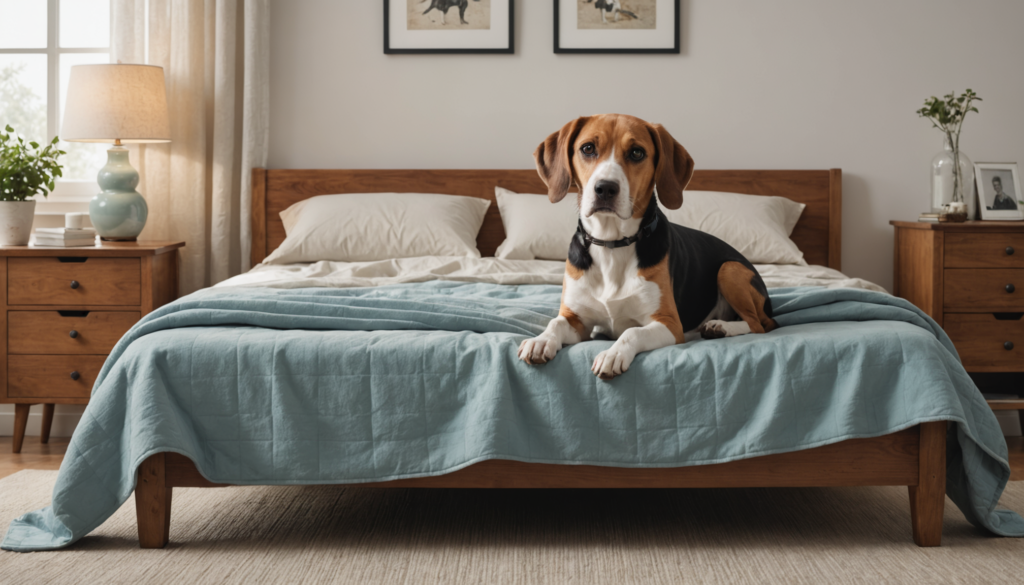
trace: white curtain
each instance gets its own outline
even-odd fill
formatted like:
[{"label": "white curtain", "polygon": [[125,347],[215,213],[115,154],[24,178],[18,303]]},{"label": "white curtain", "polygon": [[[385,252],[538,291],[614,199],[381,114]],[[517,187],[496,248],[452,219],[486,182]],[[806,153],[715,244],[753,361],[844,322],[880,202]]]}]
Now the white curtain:
[{"label": "white curtain", "polygon": [[139,189],[149,205],[149,217],[141,238],[152,240],[185,239],[180,274],[180,294],[186,294],[249,269],[250,252],[251,168],[266,166],[269,143],[269,0],[111,0],[111,62],[154,64],[163,67],[167,87],[172,143],[133,147],[132,160],[141,177]]}]

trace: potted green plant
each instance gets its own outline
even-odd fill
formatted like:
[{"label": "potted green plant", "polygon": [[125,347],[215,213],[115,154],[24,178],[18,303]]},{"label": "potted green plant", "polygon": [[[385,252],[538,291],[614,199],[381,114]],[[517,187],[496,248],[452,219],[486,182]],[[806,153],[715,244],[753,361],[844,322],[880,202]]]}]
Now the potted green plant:
[{"label": "potted green plant", "polygon": [[54,137],[49,144],[41,148],[37,142],[27,142],[7,124],[4,132],[0,134],[0,245],[27,245],[30,239],[36,201],[31,198],[40,193],[45,197],[53,190],[56,178],[62,176],[62,169],[56,159],[67,152],[57,149],[58,138]]}]

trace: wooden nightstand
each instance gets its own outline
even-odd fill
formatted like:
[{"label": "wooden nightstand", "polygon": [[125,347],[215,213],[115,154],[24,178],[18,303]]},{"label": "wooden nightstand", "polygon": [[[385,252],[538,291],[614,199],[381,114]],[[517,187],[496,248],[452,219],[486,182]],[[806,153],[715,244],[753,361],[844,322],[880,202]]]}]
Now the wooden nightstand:
[{"label": "wooden nightstand", "polygon": [[108,354],[119,339],[144,315],[178,297],[178,250],[185,242],[140,241],[136,242],[104,242],[97,246],[68,248],[0,246],[0,332],[0,403],[15,403],[16,412],[12,452],[20,453],[31,404],[44,404],[41,441],[48,442],[55,404],[84,404],[88,402],[93,384]]},{"label": "wooden nightstand", "polygon": [[[909,300],[942,325],[956,347],[966,370],[975,374],[1024,373],[1024,222],[995,222],[933,223],[890,221],[895,228],[894,294]],[[1024,409],[1024,400],[989,401],[994,409]],[[1015,389],[1024,376],[1012,375]],[[1024,426],[1024,410],[1020,419]]]}]

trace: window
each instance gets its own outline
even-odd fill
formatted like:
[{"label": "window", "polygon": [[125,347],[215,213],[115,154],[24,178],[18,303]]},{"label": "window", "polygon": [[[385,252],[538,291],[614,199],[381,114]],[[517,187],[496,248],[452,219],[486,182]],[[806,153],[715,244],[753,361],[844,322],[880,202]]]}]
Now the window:
[{"label": "window", "polygon": [[[44,143],[59,134],[67,83],[72,65],[109,62],[110,27],[110,0],[0,0],[0,22],[4,23],[4,31],[0,38],[0,125],[8,124],[28,139]],[[64,168],[64,176],[48,199],[54,201],[81,201],[90,199],[96,192],[96,173],[105,164],[107,144],[62,143],[61,148],[69,153],[60,160]]]}]

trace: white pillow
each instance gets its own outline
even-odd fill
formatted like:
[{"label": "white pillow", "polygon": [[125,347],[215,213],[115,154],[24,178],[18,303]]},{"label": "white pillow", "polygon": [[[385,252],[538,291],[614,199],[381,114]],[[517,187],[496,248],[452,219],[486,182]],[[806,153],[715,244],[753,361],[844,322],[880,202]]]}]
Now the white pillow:
[{"label": "white pillow", "polygon": [[789,237],[806,206],[783,197],[749,195],[725,192],[703,191],[684,191],[684,204],[677,210],[661,209],[671,222],[711,234],[721,239],[736,249],[750,262],[756,264],[788,264],[807,265],[802,252]]},{"label": "white pillow", "polygon": [[363,193],[318,196],[298,202],[280,213],[287,237],[283,243],[264,260],[264,264],[284,264],[321,261],[357,262],[420,256],[449,256],[480,257],[476,239],[490,202],[477,197],[434,194],[396,193]]},{"label": "white pillow", "polygon": [[519,194],[500,187],[495,187],[496,199],[506,234],[506,238],[494,253],[497,258],[523,260],[542,259],[565,261],[573,232],[576,228],[578,214],[575,194],[571,193],[556,204],[550,203],[547,194]]},{"label": "white pillow", "polygon": [[[684,205],[678,210],[661,209],[671,222],[711,234],[733,246],[753,264],[790,264],[807,265],[802,253],[789,237],[806,206],[783,197],[750,195],[708,191],[684,191]],[[502,258],[519,259],[541,258],[559,260],[566,259],[570,240],[576,228],[577,214],[575,197],[567,197],[553,206],[544,195],[521,195],[496,187],[497,198],[507,238],[499,247],[495,255]]]}]

